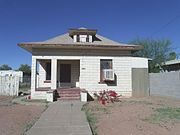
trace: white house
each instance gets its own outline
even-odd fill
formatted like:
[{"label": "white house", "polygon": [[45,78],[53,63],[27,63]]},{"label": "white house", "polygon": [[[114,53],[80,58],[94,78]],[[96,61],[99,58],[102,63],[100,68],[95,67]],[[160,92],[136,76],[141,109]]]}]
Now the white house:
[{"label": "white house", "polygon": [[[146,84],[148,81],[148,59],[146,58],[132,57],[132,52],[142,49],[142,46],[136,45],[124,44],[116,42],[104,37],[97,34],[97,30],[93,29],[80,28],[78,29],[69,29],[68,33],[55,37],[45,41],[40,42],[36,42],[20,43],[18,45],[32,54],[32,61],[31,84],[31,94],[32,98],[37,99],[41,99],[46,98],[46,91],[49,90],[67,91],[71,88],[83,90],[84,88],[91,96],[95,92],[105,90],[114,90],[120,94],[127,97],[133,96],[133,91],[138,91],[134,95],[147,95],[148,91],[148,84],[144,85],[144,79]],[[145,93],[138,94],[139,90],[136,89],[141,88]],[[37,70],[39,74],[37,78]]]}]

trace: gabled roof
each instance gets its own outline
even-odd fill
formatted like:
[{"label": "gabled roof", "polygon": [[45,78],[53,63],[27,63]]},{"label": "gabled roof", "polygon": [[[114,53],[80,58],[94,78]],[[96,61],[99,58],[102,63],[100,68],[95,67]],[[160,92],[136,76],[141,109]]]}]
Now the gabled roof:
[{"label": "gabled roof", "polygon": [[[134,45],[119,43],[115,41],[113,41],[105,37],[101,36],[97,34],[93,37],[93,42],[74,42],[72,36],[69,35],[69,33],[65,33],[67,34],[60,35],[50,39],[40,42],[33,42],[19,43],[18,45],[23,48],[31,52],[32,50],[32,48],[78,48],[95,49],[112,49],[129,50],[138,50],[142,49],[142,46],[138,45]],[[80,30],[88,30],[84,28]],[[75,29],[69,29],[72,30],[77,30]],[[87,29],[90,30],[94,30],[92,29]]]}]

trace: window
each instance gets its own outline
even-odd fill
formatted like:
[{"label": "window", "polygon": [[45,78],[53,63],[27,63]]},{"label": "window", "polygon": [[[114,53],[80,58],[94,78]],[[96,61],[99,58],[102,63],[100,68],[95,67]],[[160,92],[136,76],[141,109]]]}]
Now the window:
[{"label": "window", "polygon": [[110,59],[102,59],[104,60],[100,60],[100,65],[102,70],[105,69],[112,69],[112,60]]},{"label": "window", "polygon": [[80,42],[80,37],[81,36],[77,35],[77,42]]},{"label": "window", "polygon": [[89,42],[89,35],[87,35],[86,42]]},{"label": "window", "polygon": [[104,72],[103,71],[108,69],[112,69],[112,59],[104,59],[100,60],[100,82],[103,82],[104,80]]},{"label": "window", "polygon": [[80,42],[86,42],[86,37],[88,36],[84,35],[80,35]]},{"label": "window", "polygon": [[77,35],[76,39],[77,37],[76,42],[89,42],[89,35]]},{"label": "window", "polygon": [[52,63],[48,62],[46,64],[46,80],[51,80],[51,64]]}]

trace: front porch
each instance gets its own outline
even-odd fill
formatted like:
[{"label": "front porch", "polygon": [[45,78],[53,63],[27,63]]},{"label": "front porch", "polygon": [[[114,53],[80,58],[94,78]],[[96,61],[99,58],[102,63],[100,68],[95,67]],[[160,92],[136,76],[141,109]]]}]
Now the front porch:
[{"label": "front porch", "polygon": [[80,89],[79,87],[70,88],[66,87],[58,88],[55,90],[51,90],[51,88],[49,87],[38,87],[40,88],[36,88],[36,92],[42,92],[53,91],[54,93],[54,99],[59,100],[80,100],[80,94],[83,90],[84,92],[84,89]]},{"label": "front porch", "polygon": [[66,98],[67,95],[68,98],[68,95],[64,92],[66,95],[63,95],[63,91],[68,91],[73,93],[76,95],[69,95],[69,97],[72,97],[78,99],[80,98],[80,93],[81,89],[79,87],[80,67],[80,60],[69,60],[61,59],[63,60],[57,59],[40,59],[32,58],[32,66],[31,85],[31,96],[37,98],[39,97],[36,96],[40,95],[41,96],[40,98],[43,98],[43,94],[45,99],[45,93],[48,91],[56,91],[61,99],[63,99],[62,97]]}]

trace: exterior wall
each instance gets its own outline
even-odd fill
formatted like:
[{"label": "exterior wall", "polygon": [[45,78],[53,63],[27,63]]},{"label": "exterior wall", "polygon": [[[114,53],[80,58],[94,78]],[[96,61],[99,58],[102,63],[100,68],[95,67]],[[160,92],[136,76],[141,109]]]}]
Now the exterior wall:
[{"label": "exterior wall", "polygon": [[[129,57],[130,53],[125,51],[126,52],[120,51],[120,52],[112,51],[106,52],[108,51],[95,51],[83,52],[85,51],[80,52],[76,52],[76,51],[73,53],[69,51],[61,52],[61,50],[58,54],[58,50],[54,50],[54,53],[50,51],[42,52],[37,52],[41,50],[36,50],[33,57],[40,60],[45,59],[43,60],[50,59],[57,59],[59,62],[63,60],[69,60],[72,64],[74,60],[76,60],[80,61],[80,67],[79,68],[78,66],[78,64],[74,64],[74,69],[77,72],[77,71],[78,67],[81,73],[77,73],[75,75],[80,74],[80,77],[75,79],[71,78],[75,83],[79,78],[79,84],[80,88],[83,88],[87,90],[91,95],[95,92],[105,90],[114,90],[120,94],[124,96],[128,97],[132,96],[132,69],[133,67],[144,68],[148,66],[148,60],[144,58]],[[113,69],[115,74],[116,82],[113,84],[104,84],[100,83],[100,60],[102,59],[112,59],[113,63]]]},{"label": "exterior wall", "polygon": [[136,57],[132,57],[132,68],[148,68],[148,59],[146,58]]},{"label": "exterior wall", "polygon": [[46,99],[46,91],[32,91],[31,89],[31,98],[34,99]]},{"label": "exterior wall", "polygon": [[32,60],[31,73],[31,96],[32,98],[36,98],[36,95],[35,90],[37,86],[36,85],[37,78],[36,75],[37,64],[37,60],[35,56],[32,56]]},{"label": "exterior wall", "polygon": [[[80,86],[81,88],[85,88],[91,95],[95,92],[105,90],[114,90],[118,93],[124,96],[131,96],[132,91],[131,82],[132,82],[131,77],[131,57],[85,57],[81,59],[80,66]],[[112,59],[113,63],[113,69],[117,79],[116,78],[116,83],[111,85],[98,83],[100,82],[100,59]]]},{"label": "exterior wall", "polygon": [[177,72],[171,72],[155,73],[150,73],[150,94],[153,95],[163,96],[170,97],[174,97],[180,99],[180,71],[175,71]]}]

